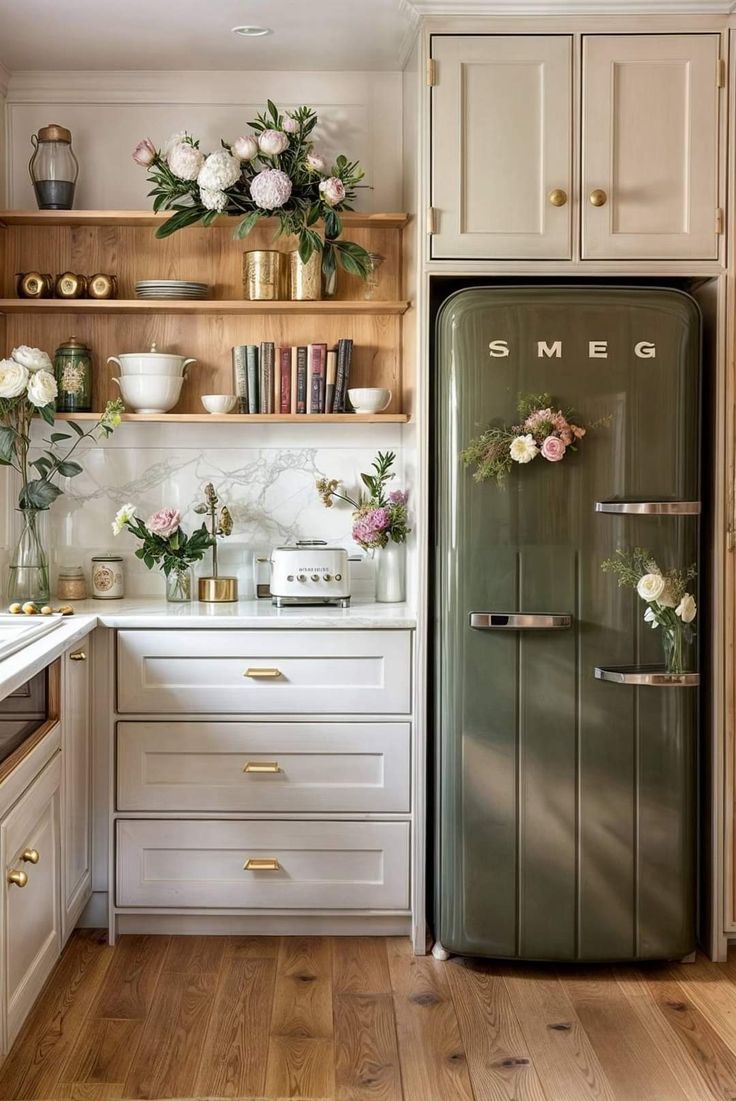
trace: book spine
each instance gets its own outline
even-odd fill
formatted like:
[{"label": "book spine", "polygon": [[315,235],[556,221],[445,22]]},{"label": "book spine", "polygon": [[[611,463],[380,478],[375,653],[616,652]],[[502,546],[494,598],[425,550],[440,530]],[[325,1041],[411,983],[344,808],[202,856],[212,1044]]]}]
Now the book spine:
[{"label": "book spine", "polygon": [[319,344],[310,345],[310,389],[311,401],[308,411],[314,414],[319,414],[323,412],[324,392],[324,346]]},{"label": "book spine", "polygon": [[326,383],[327,361],[327,345],[323,343],[317,345],[318,353],[320,390],[319,391],[319,407],[318,411],[323,415],[326,411]]},{"label": "book spine", "polygon": [[265,414],[273,414],[274,382],[274,343],[264,341],[261,345],[261,360],[262,388],[260,404],[260,411]]},{"label": "book spine", "polygon": [[336,350],[331,350],[327,352],[326,361],[325,411],[328,414],[334,412],[334,399],[336,378],[337,356]]},{"label": "book spine", "polygon": [[291,347],[290,378],[290,411],[295,414],[297,411],[297,357],[298,351],[297,347]]},{"label": "book spine", "polygon": [[234,392],[237,398],[237,412],[242,414],[248,412],[246,346],[239,345],[232,348],[233,379],[234,387]]},{"label": "book spine", "polygon": [[282,347],[279,351],[279,360],[280,368],[278,373],[280,381],[280,402],[277,411],[283,414],[288,414],[292,412],[291,399],[291,365],[292,349],[288,347]]},{"label": "book spine", "polygon": [[273,400],[271,412],[275,414],[279,413],[281,409],[281,368],[280,363],[281,349],[274,349],[273,387]]},{"label": "book spine", "polygon": [[339,339],[337,349],[337,362],[335,391],[333,405],[333,411],[336,413],[341,413],[345,411],[345,395],[346,391],[345,380],[346,352],[346,341],[343,339]]},{"label": "book spine", "polygon": [[313,407],[314,403],[314,345],[310,344],[307,348],[307,367],[306,390],[306,414],[311,414],[315,411]]},{"label": "book spine", "polygon": [[348,391],[350,384],[350,376],[353,348],[353,341],[350,339],[346,339],[342,342],[344,345],[344,364],[343,379],[341,391],[341,411],[346,412],[348,404]]},{"label": "book spine", "polygon": [[256,415],[259,411],[259,359],[258,348],[255,344],[246,346],[247,381],[248,412]]},{"label": "book spine", "polygon": [[307,347],[299,347],[297,350],[297,405],[296,412],[300,414],[306,413],[307,403]]}]

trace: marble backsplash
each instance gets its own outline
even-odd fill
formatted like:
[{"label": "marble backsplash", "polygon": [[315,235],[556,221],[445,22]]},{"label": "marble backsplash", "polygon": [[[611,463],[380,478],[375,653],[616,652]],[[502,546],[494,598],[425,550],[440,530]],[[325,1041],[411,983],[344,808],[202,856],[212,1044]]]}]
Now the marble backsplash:
[{"label": "marble backsplash", "polygon": [[[394,426],[330,426],[299,426],[298,432],[285,426],[249,427],[246,444],[238,427],[220,424],[203,426],[122,426],[108,442],[87,448],[81,457],[84,473],[65,483],[65,494],[56,501],[45,521],[54,582],[60,565],[82,565],[88,577],[91,555],[112,550],[125,556],[127,594],[132,596],[161,595],[163,582],[158,572],[149,572],[133,554],[138,544],[127,531],[115,539],[110,526],[116,510],[131,501],[142,518],[167,505],[180,509],[188,529],[202,522],[192,508],[202,497],[202,485],[211,480],[234,517],[234,535],[220,543],[221,572],[238,574],[242,598],[253,595],[253,555],[300,538],[322,538],[363,556],[363,560],[352,564],[354,596],[371,597],[373,590],[373,562],[350,538],[351,519],[349,506],[324,507],[314,487],[317,477],[340,478],[348,488],[358,493],[359,473],[368,468],[378,449],[396,451],[396,485],[403,487],[399,428]],[[198,571],[206,574],[206,559]]]}]

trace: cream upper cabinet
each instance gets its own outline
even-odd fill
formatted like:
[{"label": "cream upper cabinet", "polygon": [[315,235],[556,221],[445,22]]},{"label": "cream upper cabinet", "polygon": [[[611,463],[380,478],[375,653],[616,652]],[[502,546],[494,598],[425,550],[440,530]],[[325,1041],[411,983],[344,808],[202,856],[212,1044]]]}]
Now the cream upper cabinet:
[{"label": "cream upper cabinet", "polygon": [[432,39],[432,55],[437,73],[432,91],[432,200],[436,221],[431,242],[431,258],[567,259],[571,257],[572,69],[572,38],[566,35],[438,36]]},{"label": "cream upper cabinet", "polygon": [[718,201],[718,100],[719,36],[715,34],[649,35],[596,35],[583,37],[582,124],[582,255],[584,259],[714,259],[718,257],[717,213]]}]

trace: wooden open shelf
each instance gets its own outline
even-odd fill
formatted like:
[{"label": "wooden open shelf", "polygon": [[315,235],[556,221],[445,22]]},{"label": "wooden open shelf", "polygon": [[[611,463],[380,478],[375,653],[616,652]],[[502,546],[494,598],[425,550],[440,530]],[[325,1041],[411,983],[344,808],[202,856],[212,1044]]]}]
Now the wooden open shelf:
[{"label": "wooden open shelf", "polygon": [[[408,415],[392,413],[369,414],[245,414],[171,413],[152,414],[132,413],[124,413],[123,421],[144,422],[202,423],[213,422],[246,423],[287,423],[291,424],[308,423],[346,424],[351,423],[406,423],[409,419]],[[85,413],[56,413],[56,421],[80,421],[97,420],[100,414],[92,412]]]},{"label": "wooden open shelf", "polygon": [[210,315],[223,314],[246,315],[272,314],[292,316],[305,315],[401,315],[407,311],[409,303],[400,301],[359,301],[326,299],[315,301],[296,301],[286,300],[272,301],[220,300],[210,299],[198,300],[86,299],[40,299],[8,298],[0,300],[0,313],[7,314],[29,313],[74,315],[85,314],[109,314],[113,315],[132,314],[205,314]]},{"label": "wooden open shelf", "polygon": [[[92,226],[155,227],[168,219],[172,212],[155,213],[151,211],[117,210],[74,210],[70,211],[36,210],[0,210],[0,226]],[[358,228],[381,229],[402,229],[409,223],[409,216],[405,213],[358,213],[344,212],[340,216],[345,231]],[[236,217],[220,215],[215,221],[214,226],[233,229],[241,219]],[[277,219],[263,219],[260,225],[272,229],[277,226]],[[240,240],[241,247],[246,242]]]}]

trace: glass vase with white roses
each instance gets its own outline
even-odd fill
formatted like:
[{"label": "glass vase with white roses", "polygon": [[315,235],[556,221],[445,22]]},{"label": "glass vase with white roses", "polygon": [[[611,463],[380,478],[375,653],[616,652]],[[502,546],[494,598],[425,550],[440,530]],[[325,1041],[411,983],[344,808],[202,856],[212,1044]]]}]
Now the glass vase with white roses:
[{"label": "glass vase with white roses", "polygon": [[53,428],[55,421],[57,385],[49,355],[40,349],[23,345],[14,348],[8,358],[0,360],[0,465],[12,468],[19,477],[18,510],[22,520],[20,537],[10,561],[7,598],[11,602],[46,604],[50,597],[48,562],[40,529],[40,517],[63,491],[58,479],[77,477],[84,468],[72,456],[82,442],[109,436],[120,422],[123,406],[120,401],[109,402],[97,422],[86,431],[74,422],[67,422],[64,431],[55,431],[37,448],[31,441],[31,422],[37,416]]},{"label": "glass vase with white roses", "polygon": [[638,595],[646,604],[644,619],[652,628],[661,630],[666,672],[676,674],[687,672],[687,649],[694,640],[696,634],[694,623],[697,613],[696,599],[689,590],[697,575],[697,567],[693,563],[686,569],[672,568],[663,572],[649,549],[636,547],[632,550],[617,549],[613,557],[605,560],[601,565],[603,572],[613,573],[618,579],[619,587],[627,586],[636,589]]}]

